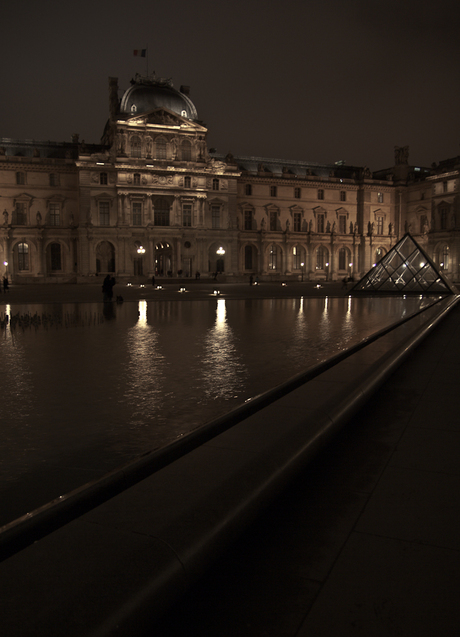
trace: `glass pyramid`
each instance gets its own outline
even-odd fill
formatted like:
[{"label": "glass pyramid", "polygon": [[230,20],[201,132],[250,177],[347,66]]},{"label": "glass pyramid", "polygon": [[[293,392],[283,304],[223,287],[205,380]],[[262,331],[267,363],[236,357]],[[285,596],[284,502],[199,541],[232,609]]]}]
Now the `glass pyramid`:
[{"label": "glass pyramid", "polygon": [[389,294],[420,294],[424,293],[443,294],[457,294],[457,290],[442,274],[410,234],[406,234],[357,284],[351,288],[350,293]]}]

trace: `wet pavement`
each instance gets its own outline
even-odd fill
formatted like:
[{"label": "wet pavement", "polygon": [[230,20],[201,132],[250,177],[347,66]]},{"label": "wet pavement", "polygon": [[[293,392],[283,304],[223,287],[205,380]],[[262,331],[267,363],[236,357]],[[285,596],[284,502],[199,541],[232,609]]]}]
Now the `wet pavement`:
[{"label": "wet pavement", "polygon": [[458,599],[460,594],[460,430],[458,381],[460,369],[460,309],[458,305],[385,384],[324,452],[311,464],[210,571],[161,621],[153,625],[146,635],[166,637],[209,635],[216,637],[316,637],[457,636],[459,623]]}]

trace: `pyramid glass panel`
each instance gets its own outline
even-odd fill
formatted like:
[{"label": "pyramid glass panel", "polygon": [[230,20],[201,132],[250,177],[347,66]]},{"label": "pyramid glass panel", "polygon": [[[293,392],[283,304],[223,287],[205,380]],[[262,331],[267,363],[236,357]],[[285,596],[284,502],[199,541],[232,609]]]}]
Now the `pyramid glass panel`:
[{"label": "pyramid glass panel", "polygon": [[353,293],[417,294],[424,293],[457,294],[457,290],[443,275],[423,250],[411,236],[407,234],[349,291]]}]

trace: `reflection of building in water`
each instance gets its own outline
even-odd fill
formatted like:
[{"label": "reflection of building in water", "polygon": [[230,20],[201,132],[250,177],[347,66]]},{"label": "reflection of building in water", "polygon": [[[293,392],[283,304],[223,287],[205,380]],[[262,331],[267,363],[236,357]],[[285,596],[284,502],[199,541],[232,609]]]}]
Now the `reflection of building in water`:
[{"label": "reflection of building in water", "polygon": [[119,282],[133,277],[209,275],[218,271],[231,278],[255,275],[267,279],[337,280],[352,275],[358,279],[407,232],[411,233],[451,280],[460,281],[458,253],[460,249],[459,157],[428,168],[409,165],[408,147],[396,148],[394,167],[373,172],[364,166],[348,166],[342,161],[328,165],[309,162],[218,154],[207,147],[208,128],[200,121],[188,87],[174,88],[169,80],[137,76],[119,100],[118,79],[109,78],[109,116],[100,144],[85,144],[75,135],[70,143],[57,143],[0,139],[0,192],[3,210],[0,219],[0,265],[15,282],[57,280],[83,282],[98,274],[115,273]]}]

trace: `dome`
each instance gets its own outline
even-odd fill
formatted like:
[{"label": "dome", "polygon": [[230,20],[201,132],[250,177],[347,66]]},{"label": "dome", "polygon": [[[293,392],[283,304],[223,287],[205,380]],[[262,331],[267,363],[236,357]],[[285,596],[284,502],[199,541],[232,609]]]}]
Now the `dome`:
[{"label": "dome", "polygon": [[176,90],[169,80],[160,80],[136,76],[135,80],[132,80],[132,85],[123,95],[120,106],[120,113],[128,115],[136,115],[148,112],[161,107],[166,108],[182,116],[193,120],[197,120],[197,111],[193,103],[187,95],[188,87],[181,87],[181,91]]}]

